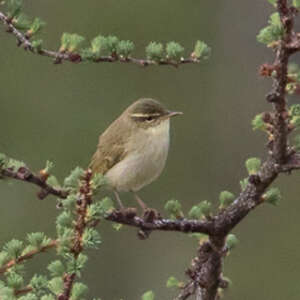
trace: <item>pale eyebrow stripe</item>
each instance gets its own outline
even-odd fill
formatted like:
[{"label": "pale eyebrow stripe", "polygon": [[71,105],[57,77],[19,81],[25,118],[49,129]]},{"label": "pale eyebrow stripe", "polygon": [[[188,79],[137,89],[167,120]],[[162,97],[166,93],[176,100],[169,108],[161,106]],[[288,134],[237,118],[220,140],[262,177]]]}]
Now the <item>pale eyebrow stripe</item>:
[{"label": "pale eyebrow stripe", "polygon": [[159,113],[146,114],[138,113],[133,114],[129,115],[132,117],[141,118],[143,117],[146,118],[144,117],[155,116],[153,117],[158,116],[162,115]]}]

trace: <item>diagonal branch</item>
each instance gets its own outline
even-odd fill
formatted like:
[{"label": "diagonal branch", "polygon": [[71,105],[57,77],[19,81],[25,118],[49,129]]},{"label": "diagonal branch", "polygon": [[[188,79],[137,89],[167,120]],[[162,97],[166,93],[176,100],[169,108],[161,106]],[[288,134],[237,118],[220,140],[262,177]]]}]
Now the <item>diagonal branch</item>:
[{"label": "diagonal branch", "polygon": [[6,272],[11,268],[16,265],[21,263],[29,259],[30,259],[37,254],[42,253],[46,251],[51,248],[53,248],[57,246],[57,242],[55,239],[48,244],[38,249],[37,249],[30,251],[27,253],[18,257],[18,258],[11,260],[5,264],[5,265],[0,268],[0,274],[2,274]]}]

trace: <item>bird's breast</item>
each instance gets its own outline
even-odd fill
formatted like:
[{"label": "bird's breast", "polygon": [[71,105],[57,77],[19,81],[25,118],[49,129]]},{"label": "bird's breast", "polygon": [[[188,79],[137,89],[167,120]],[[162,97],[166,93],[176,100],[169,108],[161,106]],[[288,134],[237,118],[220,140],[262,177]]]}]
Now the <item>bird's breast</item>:
[{"label": "bird's breast", "polygon": [[107,172],[106,176],[113,187],[120,191],[137,191],[157,178],[161,173],[165,165],[168,153],[169,145],[169,120],[167,119],[156,126],[145,129],[139,129],[133,137],[132,135],[127,145],[128,153],[122,161],[115,165],[112,169]]}]

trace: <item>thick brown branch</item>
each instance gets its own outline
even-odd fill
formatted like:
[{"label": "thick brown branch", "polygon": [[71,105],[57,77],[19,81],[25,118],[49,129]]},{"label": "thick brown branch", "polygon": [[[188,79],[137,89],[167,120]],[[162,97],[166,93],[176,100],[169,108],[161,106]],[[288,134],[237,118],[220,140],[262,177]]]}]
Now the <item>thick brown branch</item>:
[{"label": "thick brown branch", "polygon": [[[7,32],[13,34],[17,38],[19,46],[23,46],[24,50],[29,50],[33,54],[49,57],[54,59],[54,63],[57,64],[67,61],[75,63],[79,63],[83,61],[83,59],[80,53],[70,52],[63,52],[44,49],[35,49],[29,38],[14,26],[11,19],[8,18],[4,13],[0,11],[0,19],[4,25],[6,25],[8,28]],[[130,57],[125,58],[117,55],[110,56],[103,56],[90,60],[95,63],[104,62],[109,62],[132,63],[144,67],[154,65],[165,65],[177,67],[183,64],[194,63],[198,63],[201,61],[198,59],[193,57],[187,58],[183,58],[179,61],[175,61],[166,59],[163,59],[157,62],[153,60]]]},{"label": "thick brown branch", "polygon": [[42,253],[51,248],[53,248],[57,246],[57,242],[55,239],[48,244],[44,246],[39,249],[34,250],[30,251],[27,253],[18,257],[17,259],[10,260],[10,261],[0,268],[0,274],[4,273],[14,266],[25,261],[26,260],[30,259],[34,256],[39,253]]}]

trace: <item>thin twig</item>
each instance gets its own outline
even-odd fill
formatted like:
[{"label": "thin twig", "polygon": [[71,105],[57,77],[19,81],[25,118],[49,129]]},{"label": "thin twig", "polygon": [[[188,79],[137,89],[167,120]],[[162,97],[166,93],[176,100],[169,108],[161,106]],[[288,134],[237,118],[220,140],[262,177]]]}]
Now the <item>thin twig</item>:
[{"label": "thin twig", "polygon": [[[13,25],[12,20],[7,17],[4,13],[0,11],[0,19],[4,25],[6,25],[8,28],[7,32],[13,34],[17,38],[18,42],[18,46],[23,46],[24,49],[30,51],[30,53],[42,56],[53,58],[55,64],[59,64],[66,61],[77,63],[84,61],[80,53],[70,52],[64,52],[49,50],[43,48],[39,49],[35,49],[29,38],[25,35]],[[94,63],[107,62],[111,63],[115,62],[126,63],[132,63],[144,67],[153,65],[170,66],[177,67],[184,64],[194,63],[198,63],[201,61],[195,57],[186,58],[182,58],[178,61],[165,59],[158,61],[148,59],[144,59],[131,57],[124,57],[116,55],[109,56],[103,56],[93,59],[88,59]]]},{"label": "thin twig", "polygon": [[53,248],[57,246],[57,242],[55,239],[48,244],[38,249],[33,250],[23,255],[22,255],[15,259],[13,259],[8,262],[3,266],[0,269],[0,274],[7,272],[8,270],[14,266],[23,262],[26,260],[30,259],[37,254],[42,253],[46,251],[51,248]]}]

